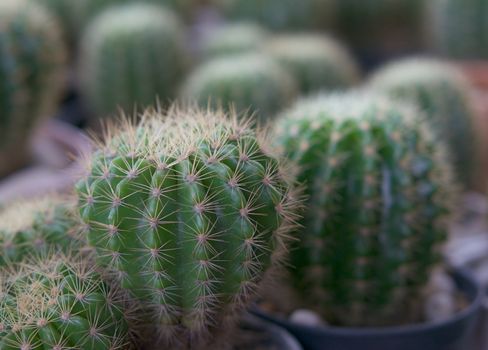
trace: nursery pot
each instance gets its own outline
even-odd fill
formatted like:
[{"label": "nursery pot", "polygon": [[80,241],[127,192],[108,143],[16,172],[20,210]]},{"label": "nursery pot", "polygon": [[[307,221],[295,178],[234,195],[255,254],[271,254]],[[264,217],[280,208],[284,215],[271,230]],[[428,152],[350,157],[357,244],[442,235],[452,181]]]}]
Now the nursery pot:
[{"label": "nursery pot", "polygon": [[306,350],[422,350],[477,350],[473,343],[474,333],[482,306],[483,293],[480,286],[470,274],[464,271],[456,270],[451,274],[458,288],[465,296],[469,303],[467,307],[449,319],[441,322],[382,328],[356,328],[316,326],[310,326],[293,323],[285,319],[270,315],[260,310],[254,310],[255,314],[265,319],[273,322],[285,328],[297,338]]}]

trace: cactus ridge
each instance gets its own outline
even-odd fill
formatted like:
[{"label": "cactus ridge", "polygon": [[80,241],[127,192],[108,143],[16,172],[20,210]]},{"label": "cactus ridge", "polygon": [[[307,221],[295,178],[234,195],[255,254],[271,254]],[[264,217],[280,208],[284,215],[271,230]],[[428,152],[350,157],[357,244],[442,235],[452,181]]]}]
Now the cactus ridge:
[{"label": "cactus ridge", "polygon": [[88,240],[97,250],[100,263],[114,271],[122,285],[150,307],[150,321],[155,325],[161,342],[197,348],[211,338],[216,339],[223,336],[221,331],[255,295],[258,284],[283,251],[286,234],[297,219],[294,213],[295,201],[277,159],[267,153],[262,139],[244,122],[235,117],[225,119],[223,112],[180,111],[173,109],[166,113],[148,110],[138,126],[125,121],[120,128],[111,131],[99,151],[91,157],[89,174],[77,184],[81,217],[89,227]]}]

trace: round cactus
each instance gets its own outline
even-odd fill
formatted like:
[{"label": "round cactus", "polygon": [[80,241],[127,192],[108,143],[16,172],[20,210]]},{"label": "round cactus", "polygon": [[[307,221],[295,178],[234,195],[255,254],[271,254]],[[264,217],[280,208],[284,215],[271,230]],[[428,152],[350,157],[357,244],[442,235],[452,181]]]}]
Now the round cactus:
[{"label": "round cactus", "polygon": [[278,120],[276,128],[276,141],[284,153],[300,166],[299,181],[304,183],[308,197],[307,208],[299,238],[291,250],[290,275],[301,304],[315,309],[333,324],[349,326],[382,326],[417,320],[415,313],[422,305],[422,294],[434,266],[441,261],[440,246],[447,238],[447,227],[453,192],[449,167],[444,158],[442,149],[418,118],[419,112],[409,106],[403,106],[382,97],[352,93],[348,95],[319,96],[299,102]]},{"label": "round cactus", "polygon": [[475,153],[474,112],[472,104],[469,83],[463,75],[450,65],[433,59],[408,59],[385,67],[376,73],[371,79],[371,87],[398,99],[414,103],[420,108],[424,110],[433,131],[441,140],[446,142],[458,177],[468,188],[472,181]]},{"label": "round cactus", "polygon": [[292,77],[277,63],[270,58],[257,54],[244,54],[218,58],[208,62],[195,70],[187,80],[184,86],[182,96],[186,99],[197,102],[200,106],[205,107],[209,104],[215,108],[234,109],[240,113],[251,111],[261,122],[274,117],[276,113],[293,101],[297,92],[296,84]]},{"label": "round cactus", "polygon": [[277,37],[269,42],[268,49],[272,57],[282,64],[285,69],[293,74],[300,87],[300,91],[305,94],[318,90],[343,89],[351,86],[359,81],[359,68],[354,60],[345,49],[331,39],[324,36],[305,34],[297,34]]},{"label": "round cactus", "polygon": [[12,204],[6,209],[0,213],[0,267],[4,267],[21,261],[30,256],[42,256],[47,253],[57,250],[67,251],[82,244],[76,218],[74,205],[60,197],[51,196],[33,200],[16,202]]},{"label": "round cactus", "polygon": [[216,29],[208,35],[208,36],[204,41],[202,47],[202,53],[205,58],[214,58],[226,55],[240,54],[252,52],[257,52],[261,51],[265,43],[267,32],[258,25],[250,22],[238,22],[225,25]]},{"label": "round cactus", "polygon": [[27,156],[28,142],[33,130],[40,122],[44,118],[48,117],[54,112],[63,87],[65,52],[60,32],[55,22],[43,9],[29,2],[22,0],[2,0],[0,4],[0,176],[4,175],[22,164]]},{"label": "round cactus", "polygon": [[104,116],[115,113],[119,107],[130,114],[136,108],[142,108],[155,103],[158,99],[164,102],[174,97],[185,71],[187,56],[183,43],[184,37],[182,26],[174,14],[156,5],[135,3],[112,8],[97,17],[87,30],[82,43],[80,76],[82,80],[82,89],[87,101],[97,115]]},{"label": "round cactus", "polygon": [[3,274],[0,286],[0,349],[94,349],[109,350],[130,348],[128,324],[125,319],[125,302],[115,288],[103,282],[99,274],[80,259],[58,255],[53,255],[40,260],[34,260],[20,268]]},{"label": "round cactus", "polygon": [[93,155],[88,175],[77,184],[81,216],[88,227],[88,242],[96,248],[100,264],[116,273],[122,286],[149,307],[146,320],[154,326],[160,342],[172,346],[176,343],[196,349],[210,341],[215,345],[225,334],[222,330],[255,295],[258,284],[280,257],[285,235],[295,220],[294,208],[295,204],[288,180],[282,176],[281,163],[266,151],[261,138],[244,123],[237,121],[236,117],[227,120],[221,112],[178,111],[172,110],[165,115],[154,111],[148,111],[138,126],[125,125],[119,130],[114,131],[103,147]]}]

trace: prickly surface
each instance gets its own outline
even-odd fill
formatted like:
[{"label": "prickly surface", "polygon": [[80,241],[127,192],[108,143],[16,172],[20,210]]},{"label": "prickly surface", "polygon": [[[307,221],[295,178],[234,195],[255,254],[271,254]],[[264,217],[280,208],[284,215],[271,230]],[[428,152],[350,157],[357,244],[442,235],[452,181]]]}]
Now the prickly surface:
[{"label": "prickly surface", "polygon": [[359,68],[353,58],[346,49],[332,39],[325,36],[312,34],[290,34],[277,37],[269,41],[267,48],[272,57],[278,60],[288,72],[291,72],[298,83],[301,93],[305,95],[311,92],[321,90],[340,90],[345,89],[353,85],[359,81]]},{"label": "prickly surface", "polygon": [[296,83],[288,72],[270,58],[259,54],[245,54],[219,58],[210,61],[197,68],[188,78],[184,85],[182,94],[183,98],[192,102],[196,101],[201,107],[205,108],[209,105],[213,108],[235,109],[239,113],[252,113],[261,122],[271,119],[282,109],[289,105],[295,99],[297,91]]},{"label": "prickly surface", "polygon": [[146,321],[153,325],[160,342],[168,346],[199,349],[210,341],[214,344],[225,335],[224,330],[255,295],[259,283],[281,254],[286,235],[296,218],[294,212],[295,202],[289,182],[282,174],[281,163],[264,148],[263,139],[237,118],[225,119],[223,112],[208,112],[171,110],[167,113],[147,111],[138,127],[124,123],[118,130],[113,130],[90,160],[89,174],[77,184],[81,216],[88,228],[88,241],[96,248],[100,264],[114,271],[124,288],[128,289],[148,306]]},{"label": "prickly surface", "polygon": [[452,184],[448,165],[445,161],[442,150],[419,119],[417,110],[389,101],[381,97],[351,94],[347,95],[318,96],[298,103],[278,120],[276,128],[276,141],[288,157],[297,162],[300,170],[298,178],[305,186],[308,197],[306,214],[295,247],[291,250],[290,273],[292,282],[301,300],[299,304],[315,309],[333,324],[351,326],[378,326],[417,321],[416,313],[422,306],[422,293],[432,268],[441,262],[440,246],[446,240],[448,215],[452,201]]},{"label": "prickly surface", "polygon": [[130,348],[128,326],[125,317],[124,303],[115,289],[102,281],[101,276],[86,263],[77,258],[60,255],[53,255],[40,260],[33,260],[20,268],[8,271],[4,270],[1,275],[0,286],[0,349],[92,349],[109,350]]},{"label": "prickly surface", "polygon": [[185,72],[187,57],[183,44],[184,40],[183,28],[177,17],[170,11],[155,5],[140,3],[134,3],[115,7],[105,12],[94,21],[87,30],[82,42],[80,75],[83,93],[89,105],[98,116],[106,116],[116,113],[120,107],[129,114],[137,108],[141,109],[153,104],[158,100],[165,104],[175,96],[180,82]]},{"label": "prickly surface", "polygon": [[370,87],[403,101],[414,103],[425,112],[432,131],[441,141],[446,143],[458,178],[469,188],[473,178],[473,161],[476,157],[476,139],[474,129],[474,110],[471,99],[469,82],[456,68],[444,62],[431,59],[408,59],[385,67],[372,77]]}]

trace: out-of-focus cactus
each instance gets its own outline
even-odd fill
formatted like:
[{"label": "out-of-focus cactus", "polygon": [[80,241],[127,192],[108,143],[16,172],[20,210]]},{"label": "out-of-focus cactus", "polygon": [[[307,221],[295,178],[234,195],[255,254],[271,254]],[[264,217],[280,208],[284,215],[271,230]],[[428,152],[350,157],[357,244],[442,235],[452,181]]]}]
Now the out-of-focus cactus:
[{"label": "out-of-focus cactus", "polygon": [[234,109],[239,113],[251,112],[262,122],[271,119],[283,108],[289,105],[296,98],[297,88],[294,79],[277,62],[266,56],[258,54],[245,54],[219,58],[210,61],[197,68],[189,77],[184,86],[182,95],[184,99],[197,102],[200,106],[205,107],[209,104],[215,108]]},{"label": "out-of-focus cactus", "polygon": [[117,274],[121,284],[148,307],[146,321],[155,328],[154,332],[162,343],[172,346],[179,343],[184,348],[199,349],[210,342],[215,347],[226,334],[222,328],[227,327],[240,315],[239,311],[255,296],[259,283],[281,255],[285,237],[296,218],[294,211],[296,204],[289,181],[284,177],[280,161],[269,153],[262,140],[245,122],[225,118],[223,112],[171,111],[165,114],[149,110],[137,126],[125,124],[118,130],[112,130],[104,146],[93,155],[88,175],[77,184],[81,217],[89,228],[88,240],[97,250],[99,263]]},{"label": "out-of-focus cactus", "polygon": [[299,102],[277,121],[276,141],[286,155],[298,164],[300,171],[298,180],[305,184],[308,197],[306,214],[295,247],[291,249],[290,275],[301,305],[310,307],[323,315],[330,323],[349,326],[381,326],[416,321],[423,302],[423,290],[429,279],[431,271],[442,259],[439,248],[446,239],[449,214],[452,203],[452,183],[448,164],[444,159],[442,147],[431,135],[425,124],[419,119],[417,110],[380,97],[353,93],[349,95],[320,96]]},{"label": "out-of-focus cactus", "polygon": [[345,49],[338,43],[329,38],[324,36],[305,34],[290,35],[280,36],[274,39],[270,40],[268,47],[269,52],[273,58],[280,62],[287,71],[291,72],[298,83],[301,91],[304,94],[319,90],[335,90],[348,88],[359,81],[359,68],[354,60]]},{"label": "out-of-focus cactus", "polygon": [[112,8],[101,15],[88,27],[82,44],[79,75],[82,82],[82,89],[88,103],[97,115],[104,116],[115,113],[119,107],[130,114],[137,108],[142,108],[155,103],[158,99],[164,103],[176,96],[180,81],[183,77],[188,59],[184,46],[184,34],[180,22],[172,12],[152,4],[135,3]]},{"label": "out-of-focus cactus", "polygon": [[34,129],[43,119],[49,117],[55,110],[64,84],[64,69],[65,49],[63,45],[60,32],[55,22],[43,9],[29,2],[22,0],[2,0],[0,4],[0,176],[4,175],[18,167],[22,166],[28,157],[29,140]]},{"label": "out-of-focus cactus", "polygon": [[446,142],[458,177],[468,188],[471,184],[473,175],[473,169],[476,150],[475,134],[473,129],[474,119],[474,111],[471,99],[469,82],[456,68],[446,63],[432,59],[408,59],[385,66],[372,77],[370,87],[403,101],[414,103],[425,112],[432,130],[442,142]]}]

